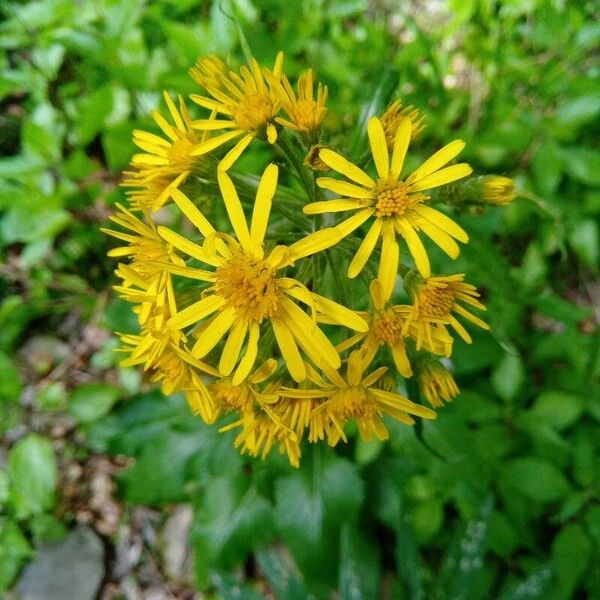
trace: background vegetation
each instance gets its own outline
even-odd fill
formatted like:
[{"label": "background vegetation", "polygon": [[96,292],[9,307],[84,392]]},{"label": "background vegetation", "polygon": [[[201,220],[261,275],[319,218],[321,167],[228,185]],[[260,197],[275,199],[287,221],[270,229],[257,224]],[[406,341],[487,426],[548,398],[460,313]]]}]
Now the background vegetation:
[{"label": "background vegetation", "polygon": [[[192,597],[194,586],[214,598],[325,598],[335,589],[341,598],[492,598],[511,599],[600,597],[600,333],[600,253],[599,64],[592,54],[600,39],[595,3],[542,0],[371,1],[181,0],[45,0],[2,3],[0,32],[0,593],[8,588],[42,543],[58,540],[77,522],[90,523],[106,542],[108,555],[103,597],[128,597],[125,580],[143,590],[160,582],[167,597]],[[305,448],[301,469],[295,470],[276,454],[264,462],[239,458],[230,436],[205,427],[191,415],[181,397],[166,398],[143,383],[138,371],[118,368],[114,331],[135,328],[129,307],[111,294],[113,263],[105,257],[111,243],[98,229],[122,194],[117,182],[134,149],[130,139],[133,128],[153,129],[149,111],[162,103],[161,90],[184,94],[196,91],[187,71],[198,55],[215,52],[235,60],[243,59],[240,28],[258,60],[271,64],[277,49],[284,49],[291,74],[310,65],[330,88],[330,115],[349,141],[360,140],[363,117],[396,96],[426,112],[428,126],[419,146],[424,155],[458,136],[467,142],[465,157],[477,171],[514,175],[522,195],[511,207],[458,217],[473,237],[456,266],[484,291],[492,333],[474,331],[474,345],[456,344],[453,367],[463,394],[417,431],[392,424],[388,444],[352,442],[334,452],[325,447]],[[141,536],[139,559],[124,569],[118,555],[126,531],[157,530],[182,502],[193,507],[191,530],[195,584],[170,573],[151,535]],[[267,157],[258,144],[242,163],[256,173]]]}]

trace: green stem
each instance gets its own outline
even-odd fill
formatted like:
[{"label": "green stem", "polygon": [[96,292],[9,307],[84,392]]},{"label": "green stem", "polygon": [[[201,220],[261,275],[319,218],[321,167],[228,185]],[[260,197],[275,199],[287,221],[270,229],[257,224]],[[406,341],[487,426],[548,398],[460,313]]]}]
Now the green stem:
[{"label": "green stem", "polygon": [[308,197],[308,201],[311,202],[315,199],[315,183],[313,178],[309,173],[297,151],[294,147],[292,141],[286,133],[282,132],[279,137],[276,145],[292,166],[296,172],[300,180],[306,191]]}]

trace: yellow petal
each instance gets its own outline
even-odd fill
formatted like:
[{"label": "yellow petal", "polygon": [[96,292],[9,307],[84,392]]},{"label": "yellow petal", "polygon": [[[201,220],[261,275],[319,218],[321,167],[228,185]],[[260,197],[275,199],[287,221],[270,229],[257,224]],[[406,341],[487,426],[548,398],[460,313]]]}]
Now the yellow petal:
[{"label": "yellow petal", "polygon": [[332,200],[314,202],[308,204],[303,207],[303,212],[308,215],[317,214],[339,212],[362,208],[363,206],[359,201],[350,199],[330,199]]},{"label": "yellow petal", "polygon": [[152,117],[161,129],[171,140],[175,141],[179,140],[177,134],[170,124],[166,120],[158,111],[155,110],[150,113]]},{"label": "yellow petal", "polygon": [[384,130],[381,122],[378,117],[373,117],[368,121],[367,130],[371,149],[377,172],[380,178],[386,178],[389,173],[389,155]]},{"label": "yellow petal", "polygon": [[395,223],[397,230],[404,238],[408,246],[409,250],[415,261],[417,268],[423,277],[428,277],[431,275],[430,264],[426,251],[419,237],[410,224],[400,217]]},{"label": "yellow petal", "polygon": [[366,189],[348,182],[328,177],[321,177],[316,180],[318,186],[322,188],[327,189],[343,197],[356,198],[362,198],[369,199],[374,197],[374,192],[372,188]]},{"label": "yellow petal", "polygon": [[449,323],[463,340],[470,345],[472,343],[472,339],[470,335],[459,321],[451,315],[448,319]]},{"label": "yellow petal", "polygon": [[325,317],[331,322],[342,325],[359,332],[368,332],[368,325],[362,317],[354,311],[332,300],[312,292],[312,295],[316,306],[317,312]]},{"label": "yellow petal", "polygon": [[394,363],[398,371],[403,377],[408,378],[412,376],[412,370],[410,362],[406,353],[406,350],[403,342],[401,341],[390,346]]},{"label": "yellow petal", "polygon": [[236,311],[234,307],[227,307],[220,311],[216,316],[199,334],[191,352],[192,356],[200,359],[207,355],[218,343],[232,326],[236,318]]},{"label": "yellow petal", "polygon": [[169,319],[167,323],[168,327],[172,329],[182,329],[205,318],[221,308],[225,303],[225,299],[217,295],[210,295],[184,309]]},{"label": "yellow petal", "polygon": [[465,143],[460,140],[455,140],[442,148],[426,161],[406,179],[406,183],[409,184],[416,182],[428,175],[432,174],[458,155],[463,150]]},{"label": "yellow petal", "polygon": [[176,107],[169,94],[165,91],[163,91],[163,96],[167,105],[167,106],[176,126],[180,131],[185,131],[186,129],[185,125]]},{"label": "yellow petal", "polygon": [[460,242],[467,243],[469,239],[468,234],[453,220],[441,212],[426,205],[421,204],[414,208],[417,213],[424,217],[445,231]]},{"label": "yellow petal", "polygon": [[180,235],[163,226],[159,226],[157,229],[159,235],[166,241],[179,250],[190,256],[215,267],[219,262],[213,257],[209,256],[204,252],[203,248]]},{"label": "yellow petal", "polygon": [[250,235],[242,206],[232,181],[230,177],[224,171],[218,170],[218,181],[221,192],[231,224],[241,245],[245,250],[250,251],[251,247]]},{"label": "yellow petal", "polygon": [[412,184],[409,188],[411,192],[415,192],[432,189],[438,187],[465,177],[472,173],[472,168],[466,163],[460,163],[440,170],[428,176],[424,177],[417,182]]},{"label": "yellow petal", "polygon": [[190,99],[195,103],[207,109],[231,116],[233,115],[230,110],[223,104],[212,99],[208,98],[198,95],[192,94],[194,95],[190,95]]},{"label": "yellow petal", "polygon": [[329,149],[325,148],[320,150],[318,156],[323,162],[334,170],[343,175],[344,175],[356,183],[366,187],[371,188],[375,186],[375,181],[361,169],[349,161],[339,154]]},{"label": "yellow petal", "polygon": [[270,144],[274,144],[276,142],[277,138],[277,130],[275,126],[271,123],[270,122],[267,126],[266,131],[267,135],[267,139]]},{"label": "yellow petal", "polygon": [[244,130],[234,130],[213,138],[211,138],[195,147],[191,152],[192,157],[206,154],[220,146],[244,134]]},{"label": "yellow petal", "polygon": [[347,378],[349,386],[355,386],[359,385],[362,379],[362,376],[367,366],[364,356],[360,351],[356,350],[350,354],[347,365]]},{"label": "yellow petal", "polygon": [[383,230],[383,239],[381,257],[379,268],[378,277],[381,284],[384,297],[389,298],[393,291],[397,275],[399,256],[399,247],[395,239],[393,227],[391,223],[387,223]]},{"label": "yellow petal", "polygon": [[428,220],[429,219],[415,219],[415,222],[420,230],[421,230],[451,258],[456,259],[460,253],[460,249],[452,237],[443,230],[437,225]]},{"label": "yellow petal", "polygon": [[285,363],[288,370],[293,379],[297,382],[303,381],[306,377],[306,371],[305,366],[293,336],[286,325],[276,319],[272,319],[271,322],[275,337]]},{"label": "yellow petal", "polygon": [[337,243],[342,237],[336,228],[326,228],[315,232],[292,244],[288,249],[288,260],[292,263],[301,258],[314,254],[330,247]]},{"label": "yellow petal", "polygon": [[250,236],[254,244],[258,246],[262,245],[267,227],[272,203],[272,199],[275,193],[278,179],[278,167],[273,164],[269,164],[262,175],[258,188],[252,216]]},{"label": "yellow petal", "polygon": [[335,226],[336,231],[340,234],[341,238],[345,237],[351,233],[359,227],[374,214],[376,208],[367,208],[360,211],[351,217]]},{"label": "yellow petal", "polygon": [[391,174],[397,179],[401,173],[407,151],[409,146],[411,133],[411,119],[406,118],[402,119],[395,136],[393,152],[392,151]]},{"label": "yellow petal", "polygon": [[347,275],[350,278],[354,278],[361,272],[372,253],[375,247],[382,229],[382,219],[375,219],[353,258],[348,268]]},{"label": "yellow petal", "polygon": [[214,228],[206,218],[194,204],[180,191],[176,189],[170,190],[170,194],[173,199],[182,212],[202,234],[205,237],[216,232]]},{"label": "yellow petal", "polygon": [[246,351],[235,372],[231,382],[235,385],[238,385],[246,379],[250,373],[255,363],[258,351],[258,343],[260,335],[260,328],[258,323],[253,322],[250,326],[247,346]]},{"label": "yellow petal", "polygon": [[252,140],[253,138],[252,134],[248,134],[237,142],[235,146],[225,155],[218,165],[218,169],[226,171],[231,168]]},{"label": "yellow petal", "polygon": [[148,261],[144,263],[152,268],[161,269],[169,273],[192,279],[203,281],[214,281],[215,277],[215,273],[210,271],[178,265],[171,263],[156,261]]},{"label": "yellow petal", "polygon": [[373,303],[374,308],[377,310],[382,310],[389,298],[384,295],[384,291],[383,287],[378,279],[374,279],[370,285],[370,293]]},{"label": "yellow petal", "polygon": [[231,129],[236,127],[235,121],[229,120],[204,119],[193,120],[191,125],[195,129],[206,131],[218,130],[225,129]]},{"label": "yellow petal", "polygon": [[236,321],[229,334],[222,353],[219,364],[219,371],[222,376],[229,376],[238,360],[239,356],[248,328],[248,321],[239,319],[241,320]]}]

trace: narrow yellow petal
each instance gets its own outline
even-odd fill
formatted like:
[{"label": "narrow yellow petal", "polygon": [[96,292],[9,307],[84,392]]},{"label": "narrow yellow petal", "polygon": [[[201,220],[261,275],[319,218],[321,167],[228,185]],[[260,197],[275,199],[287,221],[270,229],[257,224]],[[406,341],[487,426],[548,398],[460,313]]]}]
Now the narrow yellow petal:
[{"label": "narrow yellow petal", "polygon": [[171,263],[156,261],[148,261],[144,264],[154,268],[161,269],[169,273],[192,279],[203,281],[214,281],[215,277],[215,273],[210,271],[178,265]]},{"label": "narrow yellow petal", "polygon": [[275,126],[271,123],[270,122],[267,126],[266,130],[267,136],[267,140],[270,144],[274,144],[276,141],[278,136],[277,135],[277,130]]},{"label": "narrow yellow petal", "polygon": [[221,308],[225,303],[225,299],[217,295],[210,295],[184,309],[169,319],[167,326],[172,329],[182,329],[205,318]]},{"label": "narrow yellow petal", "polygon": [[177,134],[170,124],[166,120],[158,111],[155,110],[151,112],[151,116],[160,128],[171,140],[175,141],[179,140]]},{"label": "narrow yellow petal", "polygon": [[380,178],[387,178],[389,171],[389,155],[383,125],[378,117],[373,117],[368,121],[367,129],[371,150],[377,172]]},{"label": "narrow yellow petal", "polygon": [[231,224],[241,245],[245,250],[250,251],[251,247],[250,235],[241,203],[232,181],[230,177],[224,171],[218,170],[218,181],[221,192]]},{"label": "narrow yellow petal", "polygon": [[196,206],[191,202],[187,196],[177,189],[170,190],[170,194],[173,199],[182,212],[202,234],[205,237],[215,233],[215,229],[214,228]]},{"label": "narrow yellow petal", "polygon": [[366,189],[348,182],[328,177],[321,177],[316,180],[318,186],[322,188],[327,189],[343,197],[369,199],[374,197],[374,192],[372,188]]},{"label": "narrow yellow petal", "polygon": [[436,418],[437,414],[433,410],[419,404],[417,404],[398,394],[375,388],[371,388],[369,391],[385,404],[424,418]]},{"label": "narrow yellow petal", "polygon": [[438,187],[465,177],[472,173],[472,168],[466,163],[460,163],[435,172],[432,174],[422,178],[417,182],[412,184],[409,188],[411,192],[415,192],[432,189]]},{"label": "narrow yellow petal", "polygon": [[460,253],[460,249],[454,239],[436,224],[424,218],[422,219],[415,219],[415,222],[420,230],[421,230],[451,258],[456,259]]},{"label": "narrow yellow petal", "polygon": [[210,110],[215,111],[227,115],[232,116],[231,111],[223,104],[212,99],[208,98],[198,95],[192,94],[194,95],[190,95],[190,99],[195,103],[201,106]]},{"label": "narrow yellow petal", "polygon": [[218,147],[244,134],[244,130],[234,130],[213,138],[210,138],[197,146],[192,150],[191,155],[196,156],[207,154]]},{"label": "narrow yellow petal", "polygon": [[373,303],[374,308],[377,310],[382,310],[389,298],[384,295],[383,287],[378,279],[376,279],[371,282],[370,287],[370,293]]},{"label": "narrow yellow petal", "polygon": [[453,310],[457,313],[461,315],[476,325],[486,330],[490,330],[490,326],[486,322],[469,312],[460,305],[455,305]]},{"label": "narrow yellow petal", "polygon": [[235,322],[229,334],[222,353],[219,364],[219,371],[222,376],[229,376],[238,360],[239,356],[248,328],[248,321],[240,319]]},{"label": "narrow yellow petal", "polygon": [[163,91],[163,96],[164,98],[170,113],[178,130],[182,131],[186,130],[185,124],[182,119],[176,106],[170,96],[166,91]]},{"label": "narrow yellow petal", "polygon": [[405,349],[404,343],[401,341],[390,346],[395,366],[402,377],[408,378],[412,376],[412,368]]},{"label": "narrow yellow petal", "polygon": [[201,247],[180,235],[163,226],[159,226],[157,229],[159,235],[166,241],[179,250],[190,256],[215,267],[218,263],[213,257],[207,255]]},{"label": "narrow yellow petal", "polygon": [[375,219],[353,258],[348,268],[347,275],[350,278],[354,278],[361,272],[372,253],[377,243],[382,227],[382,219]]},{"label": "narrow yellow petal", "polygon": [[314,202],[308,204],[303,207],[303,212],[308,215],[317,214],[339,212],[362,208],[363,206],[359,201],[350,199],[330,199],[332,200]]},{"label": "narrow yellow petal", "polygon": [[330,299],[312,292],[312,295],[319,315],[322,315],[335,324],[343,325],[358,332],[368,332],[368,325],[364,319],[356,312]]},{"label": "narrow yellow petal", "polygon": [[288,370],[293,379],[297,382],[302,382],[306,377],[306,371],[305,366],[293,336],[287,326],[276,319],[272,319],[271,322],[275,337],[285,363]]},{"label": "narrow yellow petal", "polygon": [[361,169],[349,161],[339,154],[329,149],[325,148],[320,150],[318,156],[323,162],[334,170],[343,175],[344,175],[356,183],[366,187],[371,188],[375,186],[375,181]]},{"label": "narrow yellow petal", "polygon": [[226,171],[230,169],[253,139],[253,134],[247,134],[240,140],[236,144],[223,158],[218,165],[218,169]]},{"label": "narrow yellow petal", "polygon": [[342,237],[336,228],[326,228],[317,231],[294,243],[288,249],[288,259],[291,264],[299,259],[316,253],[335,245]]},{"label": "narrow yellow petal", "polygon": [[441,212],[426,205],[421,204],[414,208],[417,213],[424,217],[445,231],[460,242],[467,243],[469,239],[468,234],[453,220]]},{"label": "narrow yellow petal", "polygon": [[233,385],[238,385],[246,379],[250,373],[255,363],[258,352],[258,343],[260,336],[260,328],[258,323],[253,322],[250,326],[247,346],[246,351],[237,368],[232,379]]},{"label": "narrow yellow petal", "polygon": [[450,315],[448,319],[450,324],[458,334],[466,343],[470,344],[472,343],[472,339],[470,335],[467,331],[463,326],[454,316]]},{"label": "narrow yellow petal", "polygon": [[411,133],[411,119],[406,118],[402,119],[395,136],[393,152],[392,153],[391,169],[390,170],[393,177],[398,178],[401,173],[407,151],[409,146]]},{"label": "narrow yellow petal", "polygon": [[267,166],[262,176],[257,190],[256,199],[253,210],[250,234],[253,243],[258,246],[262,245],[267,227],[272,203],[272,199],[275,193],[278,179],[278,167],[272,163]]},{"label": "narrow yellow petal", "polygon": [[206,131],[228,129],[237,128],[235,121],[229,120],[204,119],[193,120],[191,125],[195,129]]},{"label": "narrow yellow petal", "polygon": [[399,246],[395,239],[393,227],[391,223],[387,223],[383,230],[383,237],[381,257],[378,274],[378,279],[381,284],[384,297],[389,298],[391,295],[395,286],[399,260]]},{"label": "narrow yellow petal", "polygon": [[220,311],[210,323],[199,334],[191,352],[193,357],[200,359],[207,355],[218,343],[232,326],[236,318],[236,311],[234,307],[227,307]]},{"label": "narrow yellow petal", "polygon": [[340,234],[342,239],[351,233],[359,227],[375,213],[375,208],[367,208],[360,211],[351,217],[335,226],[336,231]]},{"label": "narrow yellow petal", "polygon": [[163,166],[169,164],[168,158],[160,156],[149,154],[134,154],[131,161],[133,165],[152,165]]},{"label": "narrow yellow petal", "polygon": [[394,222],[398,231],[404,238],[408,246],[409,250],[415,261],[417,268],[423,277],[429,277],[431,274],[430,263],[424,247],[419,237],[413,228],[405,219],[399,218]]},{"label": "narrow yellow petal", "polygon": [[442,167],[459,154],[465,146],[464,142],[460,140],[455,140],[442,148],[427,160],[405,180],[408,185],[415,182],[433,173]]}]

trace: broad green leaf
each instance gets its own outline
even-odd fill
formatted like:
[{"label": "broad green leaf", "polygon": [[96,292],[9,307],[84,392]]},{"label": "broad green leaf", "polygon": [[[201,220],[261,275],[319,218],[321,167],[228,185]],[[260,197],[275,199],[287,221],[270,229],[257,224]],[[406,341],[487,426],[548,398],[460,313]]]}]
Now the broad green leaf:
[{"label": "broad green leaf", "polygon": [[500,478],[505,485],[517,491],[528,498],[542,502],[550,502],[558,500],[565,496],[569,490],[569,485],[563,474],[551,463],[543,459],[534,457],[522,457],[506,462],[500,469]]},{"label": "broad green leaf", "polygon": [[566,597],[570,596],[586,571],[592,550],[592,545],[582,526],[578,523],[571,523],[562,528],[552,543],[552,553],[555,565],[556,574],[560,585]]},{"label": "broad green leaf", "polygon": [[19,372],[10,359],[6,354],[0,352],[0,405],[4,402],[17,402],[22,388]]},{"label": "broad green leaf", "polygon": [[347,524],[342,527],[340,546],[340,556],[339,579],[340,600],[367,600],[378,596],[380,572],[380,559],[378,545],[355,526]]},{"label": "broad green leaf", "polygon": [[82,385],[75,389],[70,395],[68,402],[69,412],[82,423],[88,423],[97,420],[108,412],[121,395],[122,391],[118,388],[107,384],[92,383]]},{"label": "broad green leaf", "polygon": [[16,522],[5,516],[0,516],[0,594],[9,588],[24,562],[31,556],[33,552],[29,543]]},{"label": "broad green leaf", "polygon": [[57,465],[53,450],[49,441],[40,435],[31,433],[16,443],[9,453],[8,458],[8,472],[11,483],[9,502],[9,507],[19,520],[42,512],[53,507],[55,500],[55,491],[57,480]]},{"label": "broad green leaf", "polygon": [[302,580],[302,576],[297,571],[294,564],[288,556],[283,555],[281,551],[273,549],[259,551],[255,554],[257,562],[276,598],[284,598],[287,600],[315,600],[315,597],[307,591]]},{"label": "broad green leaf", "polygon": [[520,356],[516,354],[506,354],[498,364],[493,372],[491,381],[495,391],[503,400],[508,401],[515,399],[523,384],[525,375],[523,362]]},{"label": "broad green leaf", "polygon": [[542,419],[555,428],[560,431],[570,426],[578,420],[584,408],[582,398],[572,393],[552,390],[548,390],[539,395],[531,409],[532,414]]},{"label": "broad green leaf", "polygon": [[600,260],[600,234],[598,224],[596,220],[590,218],[579,221],[572,229],[569,235],[569,243],[582,262],[592,269],[598,269],[598,265]]}]

